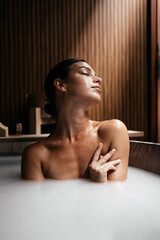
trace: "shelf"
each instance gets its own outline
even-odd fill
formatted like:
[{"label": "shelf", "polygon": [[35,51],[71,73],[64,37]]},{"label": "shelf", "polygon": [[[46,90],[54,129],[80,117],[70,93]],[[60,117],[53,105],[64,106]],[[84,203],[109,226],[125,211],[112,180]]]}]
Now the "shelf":
[{"label": "shelf", "polygon": [[[0,137],[0,143],[4,143],[4,142],[8,143],[13,142],[32,142],[41,140],[49,136],[49,134],[29,134],[27,135],[11,135],[7,137]],[[142,137],[144,136],[144,132],[142,131],[134,131],[130,130],[128,131],[129,137]]]}]

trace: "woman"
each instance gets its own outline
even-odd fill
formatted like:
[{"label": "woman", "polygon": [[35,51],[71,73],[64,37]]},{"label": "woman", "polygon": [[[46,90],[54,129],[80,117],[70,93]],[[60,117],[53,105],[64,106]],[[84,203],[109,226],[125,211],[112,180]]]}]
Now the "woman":
[{"label": "woman", "polygon": [[93,69],[82,59],[74,58],[76,59],[68,59],[56,65],[49,73],[45,81],[45,91],[50,103],[46,105],[46,111],[51,114],[56,116],[56,126],[53,132],[45,139],[29,146],[24,150],[22,158],[21,174],[23,179],[36,180],[41,180],[48,178],[62,180],[81,178],[89,178],[93,181],[98,182],[107,182],[108,180],[117,181],[124,181],[127,176],[129,149],[129,141],[127,129],[121,121],[117,120],[109,120],[101,122],[89,120],[87,113],[88,109],[100,102],[101,98],[101,89],[102,79],[96,75]]}]

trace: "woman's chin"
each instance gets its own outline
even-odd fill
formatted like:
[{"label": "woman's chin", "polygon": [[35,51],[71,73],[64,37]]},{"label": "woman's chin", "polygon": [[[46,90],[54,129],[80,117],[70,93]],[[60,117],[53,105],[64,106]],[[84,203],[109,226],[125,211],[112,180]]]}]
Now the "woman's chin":
[{"label": "woman's chin", "polygon": [[93,98],[92,99],[90,106],[93,107],[94,107],[101,102],[101,96],[96,96]]},{"label": "woman's chin", "polygon": [[101,95],[97,94],[96,94],[93,99],[94,102],[95,100],[96,104],[100,103],[101,99]]}]

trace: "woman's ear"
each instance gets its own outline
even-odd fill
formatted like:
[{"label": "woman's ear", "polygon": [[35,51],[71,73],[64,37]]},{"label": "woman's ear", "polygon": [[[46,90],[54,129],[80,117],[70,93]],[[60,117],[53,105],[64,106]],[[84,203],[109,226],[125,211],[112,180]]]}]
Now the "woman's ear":
[{"label": "woman's ear", "polygon": [[63,80],[59,79],[61,78],[57,78],[54,80],[54,84],[56,88],[60,91],[65,92],[66,90],[66,85]]}]

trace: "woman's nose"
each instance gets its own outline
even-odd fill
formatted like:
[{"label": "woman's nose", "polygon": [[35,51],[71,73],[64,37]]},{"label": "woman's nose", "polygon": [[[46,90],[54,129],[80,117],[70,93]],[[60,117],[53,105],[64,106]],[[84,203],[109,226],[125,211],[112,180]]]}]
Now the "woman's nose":
[{"label": "woman's nose", "polygon": [[102,78],[101,78],[97,76],[94,77],[94,82],[98,83],[97,82],[100,84],[102,83]]}]

